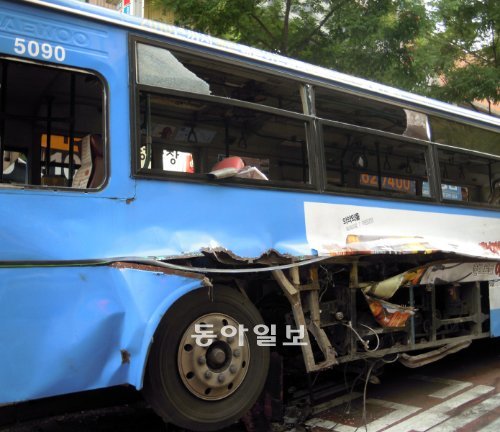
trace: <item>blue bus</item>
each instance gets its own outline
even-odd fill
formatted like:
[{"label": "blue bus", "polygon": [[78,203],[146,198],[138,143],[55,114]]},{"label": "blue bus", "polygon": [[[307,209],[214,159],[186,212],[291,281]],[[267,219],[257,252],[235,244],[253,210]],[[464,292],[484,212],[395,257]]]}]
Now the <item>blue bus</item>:
[{"label": "blue bus", "polygon": [[257,400],[266,382],[271,351],[282,357],[285,365],[300,360],[308,374],[341,365],[389,357],[414,368],[462,349],[476,339],[500,336],[500,120],[371,82],[176,27],[125,16],[72,0],[0,0],[0,246],[0,405],[119,385],[135,386],[164,420],[193,430],[216,430],[239,420]]}]

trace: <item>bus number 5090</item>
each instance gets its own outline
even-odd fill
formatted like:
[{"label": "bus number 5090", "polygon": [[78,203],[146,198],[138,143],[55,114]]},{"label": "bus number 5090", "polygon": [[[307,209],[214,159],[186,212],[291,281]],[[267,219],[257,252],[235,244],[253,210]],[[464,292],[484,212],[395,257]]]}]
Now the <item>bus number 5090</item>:
[{"label": "bus number 5090", "polygon": [[14,45],[14,52],[20,55],[28,55],[35,58],[40,56],[44,59],[49,60],[55,60],[61,62],[65,60],[66,55],[65,48],[59,45],[53,46],[48,43],[40,43],[34,40],[27,40],[20,38],[16,38]]}]

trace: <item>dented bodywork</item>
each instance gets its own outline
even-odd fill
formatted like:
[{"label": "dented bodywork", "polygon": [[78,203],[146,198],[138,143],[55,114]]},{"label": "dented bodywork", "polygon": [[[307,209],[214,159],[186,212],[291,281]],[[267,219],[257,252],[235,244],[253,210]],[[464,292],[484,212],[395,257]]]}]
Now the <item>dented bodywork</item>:
[{"label": "dented bodywork", "polygon": [[[208,303],[216,294],[218,285],[231,285],[263,306],[267,293],[283,295],[288,309],[278,318],[306,328],[307,345],[301,351],[308,372],[317,371],[345,362],[413,350],[449,347],[419,359],[404,358],[408,364],[422,363],[462,347],[477,337],[500,336],[500,214],[491,210],[382,199],[267,188],[245,188],[214,182],[186,182],[136,178],[130,176],[131,133],[122,120],[131,118],[128,90],[128,31],[121,28],[66,15],[64,27],[81,32],[97,49],[66,40],[67,67],[96,71],[105,79],[114,110],[109,109],[109,179],[104,189],[82,193],[73,191],[1,186],[0,197],[0,404],[122,384],[141,388],[149,348],[158,324],[177,299],[196,289],[206,290]],[[43,14],[44,28],[63,29],[60,16],[0,0],[2,11],[12,25],[3,29],[9,42],[18,36],[31,37],[23,21],[38,22]]]},{"label": "dented bodywork", "polygon": [[[172,272],[165,269],[118,263],[112,266],[86,266],[77,268],[53,267],[24,268],[20,269],[0,268],[1,289],[0,294],[0,314],[2,321],[0,328],[0,343],[2,350],[0,361],[0,404],[9,403],[73,392],[124,384],[130,384],[141,389],[147,353],[156,328],[164,314],[178,298],[195,289],[206,289],[208,302],[210,283],[202,276]],[[27,286],[22,282],[28,278],[38,283]],[[23,301],[14,301],[19,295],[19,289],[23,292]]]}]

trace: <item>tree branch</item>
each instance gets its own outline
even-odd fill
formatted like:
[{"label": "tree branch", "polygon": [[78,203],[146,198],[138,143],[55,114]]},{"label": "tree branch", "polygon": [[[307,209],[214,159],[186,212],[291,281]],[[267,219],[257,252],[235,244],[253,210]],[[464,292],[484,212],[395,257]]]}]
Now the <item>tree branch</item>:
[{"label": "tree branch", "polygon": [[305,37],[298,43],[292,48],[294,53],[303,49],[304,45],[306,45],[310,40],[326,23],[333,15],[335,11],[344,5],[349,0],[344,0],[336,7],[332,4],[330,9],[328,12],[314,29]]},{"label": "tree branch", "polygon": [[287,0],[286,4],[284,20],[284,24],[283,28],[281,46],[281,53],[285,55],[286,55],[288,48],[289,26],[289,20],[291,8],[292,0]]},{"label": "tree branch", "polygon": [[251,15],[250,13],[250,17],[254,19],[269,37],[270,37],[271,41],[276,42],[276,39],[272,33],[262,21],[256,14],[252,13]]},{"label": "tree branch", "polygon": [[[461,50],[465,53],[477,59],[482,61],[486,64],[490,64],[491,62],[489,59],[482,56],[473,51],[471,51],[467,49],[456,43],[444,38],[442,38],[444,42]],[[471,62],[467,61],[469,65],[470,63]]]}]

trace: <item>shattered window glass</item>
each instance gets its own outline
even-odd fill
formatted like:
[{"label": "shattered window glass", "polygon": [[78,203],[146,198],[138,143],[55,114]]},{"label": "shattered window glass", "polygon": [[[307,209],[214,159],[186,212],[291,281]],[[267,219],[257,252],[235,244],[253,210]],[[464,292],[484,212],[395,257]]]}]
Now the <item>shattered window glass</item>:
[{"label": "shattered window glass", "polygon": [[209,84],[188,69],[172,54],[166,49],[138,43],[137,46],[138,68],[138,83],[157,87],[210,95],[211,94]]}]

